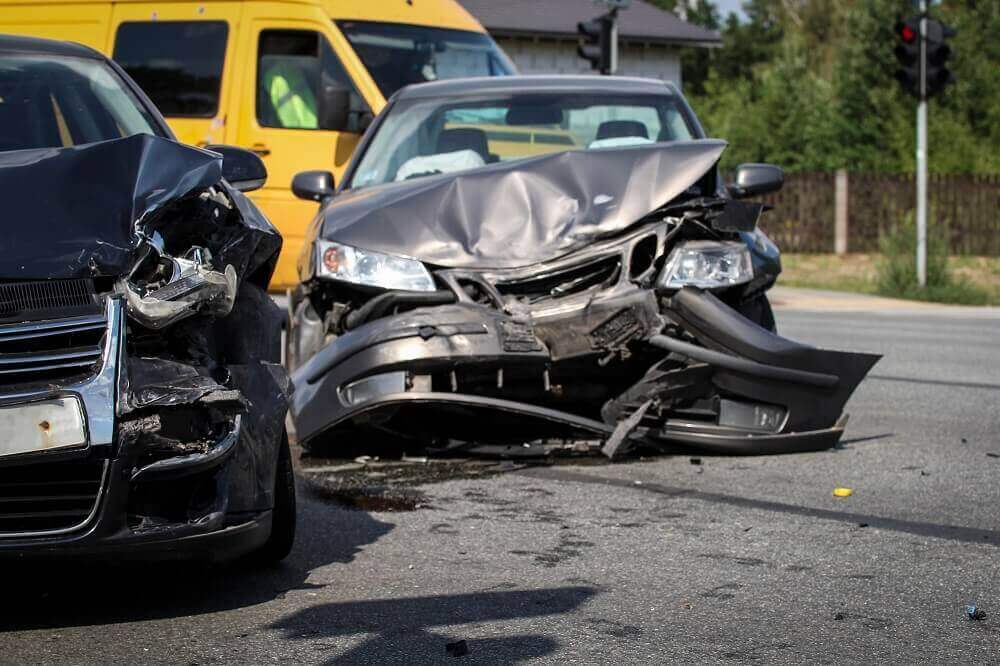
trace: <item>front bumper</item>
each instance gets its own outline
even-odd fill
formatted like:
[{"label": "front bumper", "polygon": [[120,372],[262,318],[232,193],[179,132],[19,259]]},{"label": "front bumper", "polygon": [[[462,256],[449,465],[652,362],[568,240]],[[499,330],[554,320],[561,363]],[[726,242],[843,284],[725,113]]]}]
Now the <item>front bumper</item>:
[{"label": "front bumper", "polygon": [[[226,560],[261,546],[270,534],[274,441],[261,441],[243,425],[242,402],[233,398],[180,405],[158,406],[122,415],[129,389],[123,309],[119,299],[109,298],[106,305],[106,331],[101,359],[93,374],[81,381],[0,395],[0,403],[9,408],[58,397],[70,398],[82,404],[87,438],[84,445],[0,455],[0,558],[85,557],[114,553],[117,558]],[[151,421],[158,426],[202,412],[230,424],[193,450],[152,454],[142,445]],[[265,391],[271,387],[262,376],[255,383]],[[154,440],[162,447],[164,439],[157,430]]]},{"label": "front bumper", "polygon": [[[509,444],[547,437],[604,439],[625,438],[731,454],[794,452],[832,447],[843,433],[842,407],[878,356],[826,351],[793,343],[753,324],[705,291],[685,289],[674,296],[661,319],[660,306],[652,291],[638,289],[603,300],[591,300],[586,308],[540,324],[519,322],[497,309],[464,303],[420,309],[370,322],[335,339],[293,374],[295,386],[291,408],[300,440],[306,447],[323,439],[337,443],[353,439],[360,428],[373,443],[372,433],[425,442],[455,440]],[[576,360],[589,355],[595,368],[609,358],[609,348],[635,355],[631,364],[612,359],[604,372],[576,382],[587,386],[568,386],[566,371],[556,392],[550,374],[568,359],[552,348],[569,349]],[[652,375],[636,370],[638,359],[651,359],[649,365],[667,369]],[[584,393],[593,388],[591,402],[567,400],[570,392]],[[628,421],[642,407],[642,415]]]}]

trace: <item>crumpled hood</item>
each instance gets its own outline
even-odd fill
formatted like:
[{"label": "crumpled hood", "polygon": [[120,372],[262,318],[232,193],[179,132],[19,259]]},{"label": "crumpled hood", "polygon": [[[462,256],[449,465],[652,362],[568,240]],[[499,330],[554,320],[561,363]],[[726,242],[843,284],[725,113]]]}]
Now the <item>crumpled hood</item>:
[{"label": "crumpled hood", "polygon": [[221,179],[221,156],[147,134],[73,147],[0,152],[0,199],[2,206],[3,233],[0,237],[0,279],[50,279],[124,275],[132,268],[140,241],[134,223],[173,199],[214,184]]},{"label": "crumpled hood", "polygon": [[497,164],[462,173],[428,177],[363,189],[339,195],[322,210],[311,233],[325,239],[391,254],[412,257],[433,265],[448,267],[505,268],[521,267],[561,256],[598,238],[619,232],[688,189],[716,164],[727,143],[709,139],[607,149],[563,152]]}]

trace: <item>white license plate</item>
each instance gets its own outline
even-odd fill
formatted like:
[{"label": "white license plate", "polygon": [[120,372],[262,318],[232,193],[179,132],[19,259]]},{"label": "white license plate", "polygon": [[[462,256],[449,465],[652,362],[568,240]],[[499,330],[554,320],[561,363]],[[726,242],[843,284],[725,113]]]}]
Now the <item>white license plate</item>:
[{"label": "white license plate", "polygon": [[0,407],[0,456],[60,449],[85,445],[87,441],[83,412],[79,400],[73,397]]}]

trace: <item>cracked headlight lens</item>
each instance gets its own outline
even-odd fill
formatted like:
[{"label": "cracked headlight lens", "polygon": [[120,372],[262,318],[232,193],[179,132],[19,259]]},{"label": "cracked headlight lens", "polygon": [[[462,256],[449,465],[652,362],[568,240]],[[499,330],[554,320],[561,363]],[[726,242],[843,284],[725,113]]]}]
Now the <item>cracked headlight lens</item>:
[{"label": "cracked headlight lens", "polygon": [[692,286],[707,289],[730,286],[750,282],[753,277],[752,261],[749,250],[743,242],[737,241],[716,242],[712,241],[688,241],[678,245],[671,252],[657,282],[658,287],[664,289],[676,289],[686,286]]},{"label": "cracked headlight lens", "polygon": [[317,273],[320,277],[386,289],[394,289],[414,291],[435,291],[434,280],[424,265],[420,262],[410,258],[395,256],[328,241],[317,241],[316,246]]}]

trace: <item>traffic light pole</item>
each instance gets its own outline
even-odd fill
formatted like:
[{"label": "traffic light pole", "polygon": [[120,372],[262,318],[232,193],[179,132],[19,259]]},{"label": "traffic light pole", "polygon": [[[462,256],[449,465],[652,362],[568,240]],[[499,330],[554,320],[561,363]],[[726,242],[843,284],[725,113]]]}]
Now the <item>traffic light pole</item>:
[{"label": "traffic light pole", "polygon": [[927,184],[927,159],[928,155],[927,144],[927,18],[928,4],[927,0],[920,0],[920,34],[919,50],[920,54],[919,65],[920,77],[916,124],[917,128],[916,141],[916,186],[917,191],[916,212],[917,239],[916,256],[918,286],[922,288],[926,286],[927,276],[927,205],[928,201]]}]

